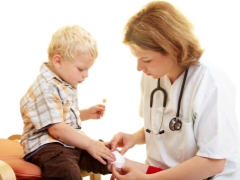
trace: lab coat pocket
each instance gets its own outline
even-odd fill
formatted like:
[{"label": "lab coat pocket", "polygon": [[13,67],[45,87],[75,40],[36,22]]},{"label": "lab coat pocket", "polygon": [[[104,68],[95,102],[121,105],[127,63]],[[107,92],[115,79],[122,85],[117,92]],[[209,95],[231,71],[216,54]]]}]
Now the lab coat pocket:
[{"label": "lab coat pocket", "polygon": [[160,160],[160,151],[158,143],[159,139],[157,138],[160,138],[156,135],[154,135],[150,133],[146,133],[145,135],[146,141],[146,149],[148,158],[149,158],[157,162],[161,161]]},{"label": "lab coat pocket", "polygon": [[188,159],[196,155],[197,149],[197,145],[194,133],[193,124],[193,122],[187,122],[184,120],[182,120],[182,128],[180,132],[178,137],[179,147],[179,154],[182,154],[183,157],[181,158],[184,160]]}]

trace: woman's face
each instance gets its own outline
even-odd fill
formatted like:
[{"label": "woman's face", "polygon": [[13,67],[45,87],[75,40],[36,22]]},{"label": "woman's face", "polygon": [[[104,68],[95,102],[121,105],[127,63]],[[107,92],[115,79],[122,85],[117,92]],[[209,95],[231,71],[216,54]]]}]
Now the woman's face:
[{"label": "woman's face", "polygon": [[170,79],[171,79],[171,76],[174,75],[174,69],[176,68],[176,64],[172,58],[168,55],[165,55],[161,53],[155,51],[149,50],[145,50],[135,45],[131,45],[130,47],[129,45],[132,54],[137,58],[137,70],[139,71],[143,71],[146,75],[150,76],[155,79],[158,78],[160,78],[167,74]]}]

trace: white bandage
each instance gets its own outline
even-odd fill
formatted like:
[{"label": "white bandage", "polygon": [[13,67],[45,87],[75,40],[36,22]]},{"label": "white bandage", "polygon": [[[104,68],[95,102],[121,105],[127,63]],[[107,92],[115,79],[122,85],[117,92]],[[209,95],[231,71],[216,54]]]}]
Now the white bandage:
[{"label": "white bandage", "polygon": [[113,163],[112,161],[111,164],[114,164],[116,168],[122,168],[120,167],[124,166],[125,162],[125,160],[123,156],[118,152],[120,151],[115,150],[114,152],[113,150],[113,155],[114,153],[116,159]]}]

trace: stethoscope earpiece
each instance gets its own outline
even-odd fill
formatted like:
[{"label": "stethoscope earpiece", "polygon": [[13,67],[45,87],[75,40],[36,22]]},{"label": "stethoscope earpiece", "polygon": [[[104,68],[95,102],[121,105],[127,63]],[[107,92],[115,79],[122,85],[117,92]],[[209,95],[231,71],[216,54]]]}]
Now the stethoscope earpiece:
[{"label": "stethoscope earpiece", "polygon": [[146,132],[151,133],[151,130],[147,129],[146,128]]},{"label": "stethoscope earpiece", "polygon": [[[166,131],[162,130],[158,132],[158,134],[162,134]],[[151,130],[150,129],[146,129],[146,132],[151,133]],[[155,135],[156,135],[156,134],[155,133]]]},{"label": "stethoscope earpiece", "polygon": [[166,131],[162,130],[158,133],[161,134],[162,134]]}]

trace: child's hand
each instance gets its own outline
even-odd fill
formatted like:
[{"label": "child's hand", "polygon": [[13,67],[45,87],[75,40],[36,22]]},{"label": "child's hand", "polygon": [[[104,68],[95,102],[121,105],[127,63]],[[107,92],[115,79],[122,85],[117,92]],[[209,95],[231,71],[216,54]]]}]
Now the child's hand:
[{"label": "child's hand", "polygon": [[87,150],[89,154],[103,164],[105,165],[108,163],[105,161],[109,161],[111,162],[115,161],[115,156],[108,147],[106,147],[105,143],[100,141],[93,140],[93,142],[91,142],[89,147],[86,148],[86,152]]},{"label": "child's hand", "polygon": [[82,121],[90,119],[99,119],[104,115],[105,109],[105,105],[103,104],[100,104],[93,106],[87,109],[80,110],[80,118]]},{"label": "child's hand", "polygon": [[88,109],[89,111],[89,119],[99,119],[104,115],[105,111],[105,105],[103,104],[100,104],[93,106]]}]

